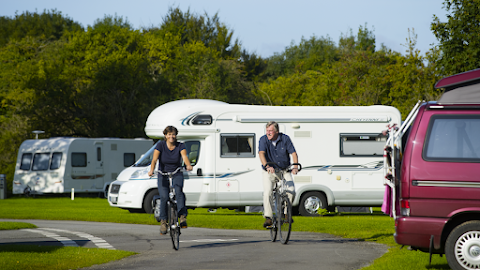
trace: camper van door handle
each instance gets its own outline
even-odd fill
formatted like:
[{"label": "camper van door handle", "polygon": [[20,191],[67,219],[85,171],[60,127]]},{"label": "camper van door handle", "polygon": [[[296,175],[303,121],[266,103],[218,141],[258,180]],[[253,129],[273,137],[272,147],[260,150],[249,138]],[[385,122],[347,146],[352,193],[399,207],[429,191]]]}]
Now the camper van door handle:
[{"label": "camper van door handle", "polygon": [[202,176],[202,170],[203,169],[199,168],[197,170],[197,176]]}]

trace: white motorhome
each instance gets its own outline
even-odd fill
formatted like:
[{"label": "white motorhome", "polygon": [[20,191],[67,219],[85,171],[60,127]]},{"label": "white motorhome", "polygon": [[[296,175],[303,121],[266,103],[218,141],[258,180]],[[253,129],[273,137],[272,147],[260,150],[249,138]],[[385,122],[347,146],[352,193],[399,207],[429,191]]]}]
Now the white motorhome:
[{"label": "white motorhome", "polygon": [[[382,204],[384,191],[383,154],[386,138],[380,134],[389,124],[400,123],[401,117],[398,109],[388,106],[275,106],[237,105],[211,100],[180,100],[167,103],[153,110],[147,120],[145,130],[148,137],[158,139],[163,138],[163,129],[170,124],[179,130],[178,139],[186,143],[187,152],[195,170],[185,173],[185,191],[188,207],[220,207],[237,208],[245,206],[262,205],[262,196],[263,190],[260,161],[258,155],[258,141],[265,133],[265,124],[269,121],[273,120],[279,123],[280,131],[290,136],[298,154],[303,170],[294,177],[296,196],[292,205],[303,215],[316,215],[318,208],[333,208],[337,206],[378,206]],[[153,196],[157,194],[157,178],[148,178],[148,173],[152,149],[137,164],[123,171],[111,185],[108,199],[111,206],[123,208],[132,211],[142,209],[147,212],[151,211]]]},{"label": "white motorhome", "polygon": [[13,194],[36,194],[59,193],[70,193],[73,188],[75,193],[106,193],[110,183],[114,181],[122,170],[130,166],[153,145],[153,141],[149,139],[127,139],[105,138],[60,138],[54,138],[24,141],[19,148],[13,182]]}]

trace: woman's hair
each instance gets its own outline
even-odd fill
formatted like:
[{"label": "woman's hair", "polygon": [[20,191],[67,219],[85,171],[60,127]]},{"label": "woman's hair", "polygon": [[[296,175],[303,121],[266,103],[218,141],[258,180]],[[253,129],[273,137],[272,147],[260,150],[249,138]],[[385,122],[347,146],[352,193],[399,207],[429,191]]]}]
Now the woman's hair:
[{"label": "woman's hair", "polygon": [[273,126],[278,133],[279,129],[278,123],[274,121],[271,121],[266,124],[266,128],[270,127],[268,126]]},{"label": "woman's hair", "polygon": [[178,130],[173,126],[168,126],[164,129],[163,133],[165,136],[169,133],[175,133],[173,134],[178,135]]}]

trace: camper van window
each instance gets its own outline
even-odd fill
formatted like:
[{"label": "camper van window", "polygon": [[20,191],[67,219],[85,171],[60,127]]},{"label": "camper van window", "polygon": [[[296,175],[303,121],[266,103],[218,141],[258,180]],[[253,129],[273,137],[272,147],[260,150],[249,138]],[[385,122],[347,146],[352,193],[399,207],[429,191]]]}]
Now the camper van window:
[{"label": "camper van window", "polygon": [[212,116],[210,115],[198,115],[192,120],[192,124],[195,125],[211,125],[212,123]]},{"label": "camper van window", "polygon": [[32,154],[30,153],[26,153],[22,155],[21,164],[20,169],[23,170],[30,170],[31,162],[32,158]]},{"label": "camper van window", "polygon": [[124,153],[124,167],[129,167],[135,163],[135,153]]},{"label": "camper van window", "polygon": [[39,171],[48,170],[49,165],[50,161],[50,153],[36,153],[34,156],[32,168],[33,171]]},{"label": "camper van window", "polygon": [[378,156],[382,157],[386,141],[386,137],[382,136],[379,134],[364,133],[364,134],[359,133],[355,134],[340,134],[340,157],[361,157]]},{"label": "camper van window", "polygon": [[86,153],[73,152],[71,156],[72,167],[86,167],[87,165],[87,157]]},{"label": "camper van window", "polygon": [[229,158],[232,157],[255,157],[254,145],[255,139],[255,134],[221,134],[221,147],[220,145],[221,153],[221,157]]},{"label": "camper van window", "polygon": [[186,141],[185,144],[186,149],[189,160],[192,166],[194,166],[198,161],[200,150],[200,142],[198,141]]},{"label": "camper van window", "polygon": [[101,161],[101,148],[99,147],[97,147],[97,161]]},{"label": "camper van window", "polygon": [[54,170],[59,168],[61,163],[62,155],[62,153],[60,152],[55,152],[52,154],[52,158],[50,166],[50,170]]},{"label": "camper van window", "polygon": [[423,154],[423,158],[428,161],[463,162],[480,162],[480,140],[478,135],[480,131],[480,115],[436,115],[431,118],[428,129]]}]

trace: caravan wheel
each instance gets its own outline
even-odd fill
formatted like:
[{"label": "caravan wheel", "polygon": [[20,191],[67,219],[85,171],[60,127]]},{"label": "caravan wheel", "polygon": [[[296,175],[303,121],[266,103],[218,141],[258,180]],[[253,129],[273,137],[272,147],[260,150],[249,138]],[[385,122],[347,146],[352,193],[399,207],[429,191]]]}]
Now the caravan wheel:
[{"label": "caravan wheel", "polygon": [[318,216],[318,215],[317,211],[322,208],[325,209],[327,206],[327,202],[326,198],[324,194],[320,192],[308,192],[301,196],[302,197],[300,201],[299,208],[299,213],[303,216]]}]

